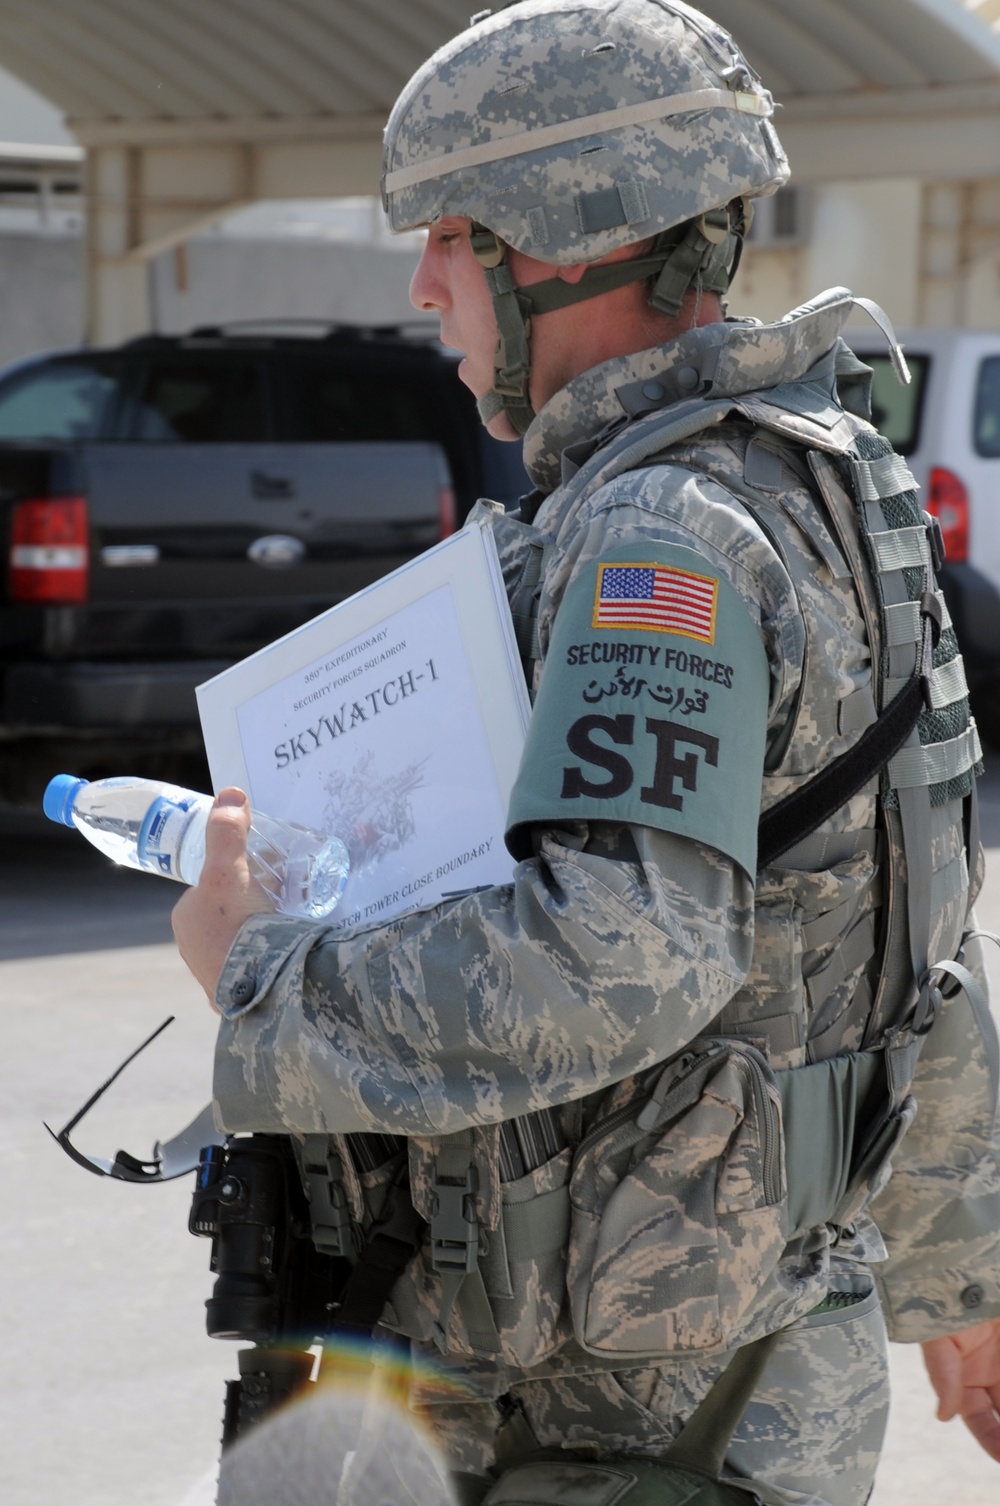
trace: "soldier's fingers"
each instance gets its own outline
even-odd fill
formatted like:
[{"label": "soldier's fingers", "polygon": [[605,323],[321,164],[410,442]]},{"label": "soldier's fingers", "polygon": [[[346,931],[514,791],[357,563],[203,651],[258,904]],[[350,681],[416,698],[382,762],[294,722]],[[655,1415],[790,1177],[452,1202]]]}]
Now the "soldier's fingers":
[{"label": "soldier's fingers", "polygon": [[983,1390],[966,1388],[964,1402],[961,1412],[964,1422],[979,1444],[990,1457],[1000,1462],[1000,1420],[988,1393]]},{"label": "soldier's fingers", "polygon": [[209,814],[205,834],[205,859],[203,878],[211,870],[220,873],[245,866],[246,860],[246,846],[250,823],[250,808],[245,792],[235,787],[227,787],[220,792]]},{"label": "soldier's fingers", "polygon": [[947,1421],[960,1413],[965,1395],[964,1391],[961,1353],[950,1335],[924,1342],[921,1346],[929,1378],[938,1398],[937,1417],[942,1421]]}]

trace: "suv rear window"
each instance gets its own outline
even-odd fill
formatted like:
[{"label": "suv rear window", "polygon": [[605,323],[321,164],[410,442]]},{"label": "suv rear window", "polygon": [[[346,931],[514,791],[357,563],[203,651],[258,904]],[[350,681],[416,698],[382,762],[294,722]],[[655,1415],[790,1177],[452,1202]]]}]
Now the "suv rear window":
[{"label": "suv rear window", "polygon": [[897,377],[888,354],[861,353],[860,357],[873,371],[872,394],[872,422],[900,455],[908,456],[918,448],[924,398],[931,357],[918,354],[910,355],[907,351],[906,359],[913,378],[909,386],[904,386]]},{"label": "suv rear window", "polygon": [[980,366],[977,384],[974,426],[974,443],[977,454],[985,458],[1000,458],[1000,357],[990,357],[983,360]]},{"label": "suv rear window", "polygon": [[447,357],[437,362],[404,356],[391,361],[384,357],[380,364],[357,360],[349,366],[321,358],[292,359],[283,370],[283,400],[285,404],[285,438],[302,443],[341,443],[346,440],[383,444],[393,440],[423,440],[442,445],[452,477],[460,522],[481,491],[510,507],[532,485],[521,461],[521,444],[504,444],[485,433],[476,412],[476,401],[458,377],[458,362]]},{"label": "suv rear window", "polygon": [[262,441],[268,437],[260,367],[249,361],[194,356],[150,362],[142,379],[130,438],[148,442],[229,443]]},{"label": "suv rear window", "polygon": [[15,374],[0,386],[0,440],[38,439],[71,440],[101,438],[107,431],[109,413],[117,388],[117,366],[111,362],[81,359],[54,362]]},{"label": "suv rear window", "polygon": [[288,393],[287,437],[295,442],[313,443],[350,442],[358,443],[407,442],[438,439],[435,423],[428,422],[424,394],[428,376],[410,363],[395,371],[387,362],[385,367],[337,366],[320,360],[291,361],[287,369]]},{"label": "suv rear window", "polygon": [[279,406],[282,412],[281,438],[298,443],[425,441],[443,445],[455,490],[460,521],[482,491],[510,505],[531,485],[520,462],[520,445],[496,442],[481,428],[472,394],[459,380],[456,359],[429,360],[424,352],[391,351],[359,352],[348,362],[332,353],[291,355],[277,374]]}]

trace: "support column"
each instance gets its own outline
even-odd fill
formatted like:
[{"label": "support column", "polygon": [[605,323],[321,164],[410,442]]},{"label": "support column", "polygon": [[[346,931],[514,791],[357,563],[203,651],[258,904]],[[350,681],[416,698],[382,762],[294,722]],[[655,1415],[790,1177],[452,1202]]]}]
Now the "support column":
[{"label": "support column", "polygon": [[86,341],[92,345],[113,344],[149,329],[150,319],[146,264],[128,257],[129,243],[134,227],[129,200],[135,174],[132,150],[124,146],[88,152],[85,165],[86,241]]},{"label": "support column", "polygon": [[996,326],[1000,312],[1000,265],[1000,177],[966,182],[934,182],[924,185],[919,254],[919,323],[934,328]]},{"label": "support column", "polygon": [[89,148],[87,159],[86,186],[87,206],[87,340],[93,345],[117,343],[148,331],[153,323],[149,264],[153,257],[255,198],[256,168],[253,148],[242,144],[162,146],[116,144]]},{"label": "support column", "polygon": [[94,344],[114,343],[148,331],[153,320],[149,262],[161,252],[179,244],[232,211],[261,198],[333,197],[352,194],[378,194],[381,157],[381,116],[333,119],[326,118],[119,122],[75,121],[74,132],[87,151],[86,173],[87,339]]}]

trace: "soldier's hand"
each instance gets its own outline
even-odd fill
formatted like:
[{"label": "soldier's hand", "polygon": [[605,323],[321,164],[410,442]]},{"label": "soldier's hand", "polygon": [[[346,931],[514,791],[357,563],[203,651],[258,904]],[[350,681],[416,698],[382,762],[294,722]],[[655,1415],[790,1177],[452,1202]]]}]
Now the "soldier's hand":
[{"label": "soldier's hand", "polygon": [[204,866],[198,884],[187,890],[174,909],[172,919],[174,934],[182,957],[205,991],[214,1008],[215,991],[224,962],[240,928],[251,915],[274,909],[268,898],[249,872],[245,847],[250,824],[250,807],[244,792],[235,788],[221,790],[209,815],[206,830],[206,850]]},{"label": "soldier's hand", "polygon": [[939,1399],[938,1418],[944,1422],[959,1415],[985,1451],[993,1458],[1000,1462],[1000,1319],[994,1319],[954,1334],[928,1341],[922,1345],[927,1371]]}]

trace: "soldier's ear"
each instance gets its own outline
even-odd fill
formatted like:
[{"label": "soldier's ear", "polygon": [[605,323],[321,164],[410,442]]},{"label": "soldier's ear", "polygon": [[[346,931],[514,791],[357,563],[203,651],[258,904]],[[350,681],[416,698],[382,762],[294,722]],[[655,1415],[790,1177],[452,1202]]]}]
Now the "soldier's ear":
[{"label": "soldier's ear", "polygon": [[599,267],[623,261],[635,259],[645,255],[652,249],[656,237],[649,237],[641,242],[617,248],[594,262],[580,262],[556,268],[556,276],[571,285],[579,282],[589,267]]},{"label": "soldier's ear", "polygon": [[589,265],[593,265],[593,263],[580,262],[566,266],[559,266],[556,270],[557,278],[572,285],[578,283]]}]

